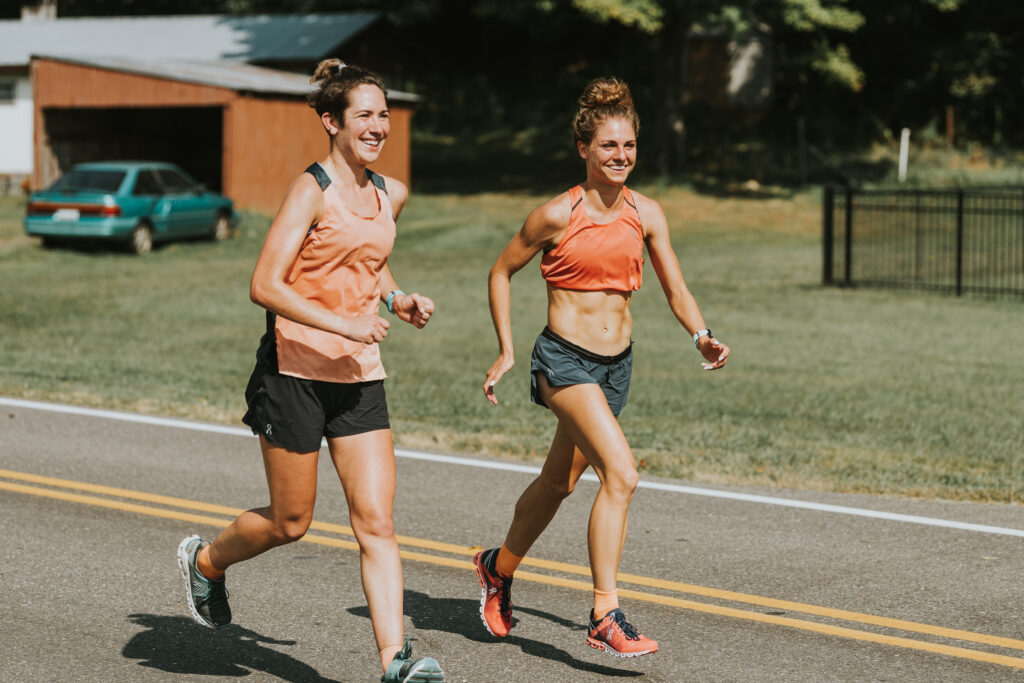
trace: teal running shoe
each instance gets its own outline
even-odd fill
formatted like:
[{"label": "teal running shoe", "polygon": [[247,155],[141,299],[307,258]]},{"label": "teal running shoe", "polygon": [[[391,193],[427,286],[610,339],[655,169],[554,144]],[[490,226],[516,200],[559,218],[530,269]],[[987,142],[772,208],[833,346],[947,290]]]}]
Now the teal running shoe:
[{"label": "teal running shoe", "polygon": [[446,679],[438,663],[434,658],[427,657],[411,661],[411,643],[407,638],[402,648],[392,661],[381,679],[382,683],[444,683]]},{"label": "teal running shoe", "polygon": [[191,616],[198,624],[211,628],[217,628],[231,622],[231,614],[224,580],[211,580],[204,576],[196,566],[196,558],[200,549],[210,544],[193,535],[182,540],[177,551],[178,564],[185,582],[187,602]]}]

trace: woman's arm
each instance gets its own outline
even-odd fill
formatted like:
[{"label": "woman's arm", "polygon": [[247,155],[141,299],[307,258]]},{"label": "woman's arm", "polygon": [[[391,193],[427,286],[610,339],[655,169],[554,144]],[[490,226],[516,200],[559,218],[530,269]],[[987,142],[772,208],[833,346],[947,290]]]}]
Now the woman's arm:
[{"label": "woman's arm", "polygon": [[519,270],[532,260],[538,251],[555,243],[568,224],[569,208],[565,193],[532,211],[523,226],[505,248],[490,270],[488,282],[489,306],[499,345],[499,356],[488,371],[483,388],[487,398],[493,405],[498,403],[494,388],[497,383],[514,365],[514,352],[512,339],[510,313],[510,278]]},{"label": "woman's arm", "polygon": [[250,287],[250,297],[253,302],[276,314],[299,323],[337,334],[353,340],[368,343],[380,341],[385,335],[390,323],[376,315],[347,318],[338,315],[321,305],[302,296],[286,283],[286,277],[295,261],[310,226],[319,221],[323,210],[323,193],[311,174],[303,174],[291,186],[268,233],[254,269]]},{"label": "woman's arm", "polygon": [[[644,226],[645,240],[654,269],[674,315],[690,336],[707,327],[695,299],[686,286],[676,255],[671,245],[667,220],[660,206],[653,200],[634,193],[639,199],[638,205]],[[716,339],[703,335],[698,341],[697,348],[707,362],[701,364],[706,369],[711,370],[722,367],[726,362],[731,349]]]},{"label": "woman's arm", "polygon": [[392,310],[399,319],[409,323],[420,329],[426,325],[434,311],[434,303],[431,299],[416,292],[407,295],[401,291],[390,269],[389,264],[385,264],[381,272],[381,300],[386,303],[388,295],[392,292],[398,291],[392,299]]},{"label": "woman's arm", "polygon": [[[417,293],[408,294],[401,293],[395,295],[392,299],[392,309],[398,318],[421,329],[425,326],[434,311],[434,304],[432,300]],[[401,182],[389,176],[383,176],[389,199],[391,203],[396,221],[404,206],[409,194],[407,186]],[[386,303],[388,294],[396,290],[401,291],[387,262],[381,272],[381,300]]]}]

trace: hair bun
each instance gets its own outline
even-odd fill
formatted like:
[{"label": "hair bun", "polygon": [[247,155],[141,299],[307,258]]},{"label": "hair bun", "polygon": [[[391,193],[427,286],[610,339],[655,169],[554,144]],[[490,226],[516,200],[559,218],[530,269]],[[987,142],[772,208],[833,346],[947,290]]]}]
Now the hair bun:
[{"label": "hair bun", "polygon": [[625,82],[617,78],[610,77],[596,79],[590,82],[585,89],[579,100],[580,106],[584,108],[595,108],[609,106],[618,106],[633,108],[633,100],[629,89]]},{"label": "hair bun", "polygon": [[310,82],[314,84],[322,81],[326,82],[338,72],[342,69],[347,66],[343,61],[337,58],[329,58],[321,61],[317,66]]}]

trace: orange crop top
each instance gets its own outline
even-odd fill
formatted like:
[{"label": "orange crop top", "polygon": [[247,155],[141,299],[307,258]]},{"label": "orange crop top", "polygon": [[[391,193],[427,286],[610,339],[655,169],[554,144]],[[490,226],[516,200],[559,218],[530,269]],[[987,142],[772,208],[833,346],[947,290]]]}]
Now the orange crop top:
[{"label": "orange crop top", "polygon": [[624,199],[619,217],[604,225],[595,224],[587,215],[583,202],[583,191],[581,185],[569,189],[571,208],[569,224],[558,244],[542,256],[541,274],[550,285],[557,288],[588,291],[613,290],[626,292],[638,290],[642,285],[643,257],[643,230],[633,195],[628,188],[623,188]]}]

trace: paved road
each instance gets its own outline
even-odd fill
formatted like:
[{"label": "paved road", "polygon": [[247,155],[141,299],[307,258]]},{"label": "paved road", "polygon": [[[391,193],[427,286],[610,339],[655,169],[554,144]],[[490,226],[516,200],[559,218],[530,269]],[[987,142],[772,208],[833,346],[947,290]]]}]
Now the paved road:
[{"label": "paved road", "polygon": [[[582,645],[588,604],[584,531],[596,484],[583,482],[537,545],[512,591],[518,624],[504,643],[489,637],[478,622],[478,587],[470,565],[472,546],[500,543],[516,497],[533,475],[488,467],[502,462],[462,459],[463,465],[400,457],[396,519],[405,557],[407,630],[417,638],[415,650],[438,657],[452,681],[580,681],[630,679],[657,681],[849,681],[1023,680],[1024,628],[1021,621],[1024,512],[1021,507],[916,501],[722,487],[721,492],[779,497],[992,527],[970,530],[641,487],[634,498],[620,588],[625,610],[644,632],[661,641],[662,652],[636,660],[618,660]],[[265,483],[255,440],[230,429],[222,433],[42,410],[0,399],[0,528],[6,545],[0,564],[0,680],[148,681],[189,680],[371,681],[380,678],[343,499],[328,458],[323,458],[315,527],[304,542],[275,550],[230,570],[234,624],[218,631],[203,630],[186,618],[174,554],[178,541],[193,530],[209,538],[232,517],[231,509],[266,504]]]}]

